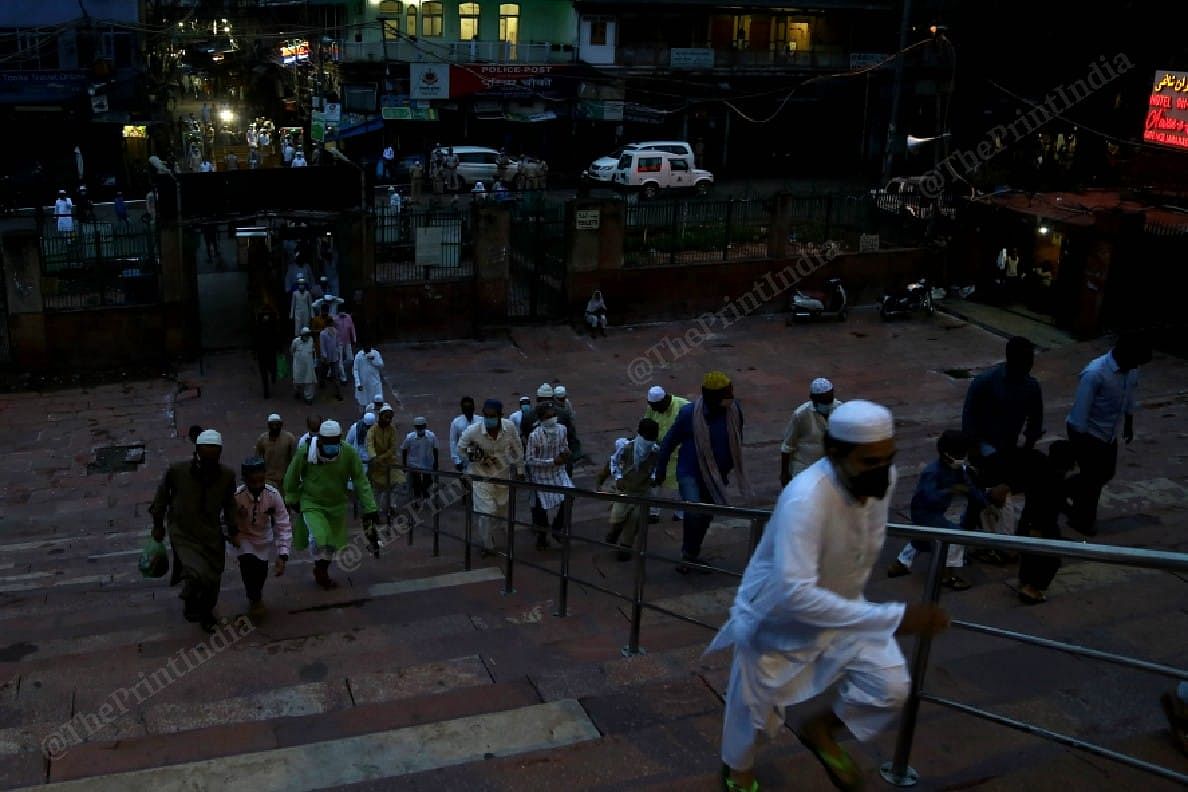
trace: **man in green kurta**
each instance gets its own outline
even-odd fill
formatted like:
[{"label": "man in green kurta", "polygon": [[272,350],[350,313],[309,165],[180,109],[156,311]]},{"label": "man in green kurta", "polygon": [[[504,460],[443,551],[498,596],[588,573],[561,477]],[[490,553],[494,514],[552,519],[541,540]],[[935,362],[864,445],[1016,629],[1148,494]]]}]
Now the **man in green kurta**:
[{"label": "man in green kurta", "polygon": [[300,446],[289,466],[284,479],[285,503],[301,513],[306,531],[294,526],[294,547],[300,549],[311,545],[315,560],[314,573],[316,582],[324,589],[337,588],[337,583],[329,578],[328,570],[335,552],[348,543],[347,513],[349,504],[347,483],[352,483],[365,526],[374,525],[378,518],[374,494],[355,448],[342,442],[342,430],[337,421],[327,420],[320,425],[318,433]]},{"label": "man in green kurta", "polygon": [[150,508],[154,523],[152,534],[156,541],[165,539],[167,525],[174,557],[173,572],[170,585],[182,584],[181,598],[184,603],[184,616],[187,621],[199,623],[204,630],[211,633],[217,624],[214,613],[225,563],[225,540],[237,546],[234,495],[236,487],[235,472],[219,463],[223,440],[217,431],[207,429],[197,436],[193,459],[170,465],[163,478]]}]

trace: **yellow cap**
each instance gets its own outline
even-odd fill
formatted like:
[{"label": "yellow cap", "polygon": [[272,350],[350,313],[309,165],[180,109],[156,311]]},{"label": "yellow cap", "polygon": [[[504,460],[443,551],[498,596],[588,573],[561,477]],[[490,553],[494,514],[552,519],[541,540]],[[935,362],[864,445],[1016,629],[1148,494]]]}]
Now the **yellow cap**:
[{"label": "yellow cap", "polygon": [[711,371],[704,376],[702,386],[709,390],[721,390],[731,385],[731,380],[726,374],[720,371]]}]

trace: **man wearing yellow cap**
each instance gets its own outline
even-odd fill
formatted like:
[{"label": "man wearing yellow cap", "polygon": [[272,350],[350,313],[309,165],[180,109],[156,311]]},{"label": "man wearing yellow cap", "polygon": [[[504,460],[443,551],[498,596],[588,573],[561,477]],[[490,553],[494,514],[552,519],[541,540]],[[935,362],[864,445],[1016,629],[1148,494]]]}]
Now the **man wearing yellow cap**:
[{"label": "man wearing yellow cap", "polygon": [[727,792],[757,792],[753,768],[757,739],[761,731],[773,735],[783,726],[785,708],[809,701],[837,683],[837,700],[804,720],[794,732],[824,768],[836,788],[847,790],[861,788],[864,773],[833,737],[844,726],[860,740],[868,740],[896,719],[909,690],[909,674],[895,634],[936,633],[948,627],[948,616],[934,603],[870,603],[862,593],[882,548],[895,475],[893,419],[886,407],[855,399],[831,412],[824,441],[826,456],[810,466],[784,488],[740,584],[730,617],[706,652],[732,647],[734,654],[726,698],[722,744],[722,788]]},{"label": "man wearing yellow cap", "polygon": [[[697,401],[682,408],[670,430],[664,438],[656,465],[656,481],[659,486],[664,482],[670,457],[677,450],[677,479],[681,500],[687,502],[725,504],[729,477],[733,471],[739,489],[744,497],[750,495],[750,486],[745,471],[741,452],[743,419],[741,410],[734,400],[733,386],[728,376],[720,371],[710,371],[702,382],[702,396]],[[695,569],[707,572],[700,557],[701,547],[712,519],[711,515],[685,508],[683,522],[682,563],[677,568],[678,573],[687,574]]]}]

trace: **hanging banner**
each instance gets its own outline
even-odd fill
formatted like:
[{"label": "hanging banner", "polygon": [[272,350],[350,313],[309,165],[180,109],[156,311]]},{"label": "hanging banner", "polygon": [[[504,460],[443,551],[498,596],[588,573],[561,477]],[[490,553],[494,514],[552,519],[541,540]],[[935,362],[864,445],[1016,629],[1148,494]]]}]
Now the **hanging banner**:
[{"label": "hanging banner", "polygon": [[452,68],[446,64],[430,63],[410,63],[410,94],[413,99],[448,99],[450,95],[450,79]]}]

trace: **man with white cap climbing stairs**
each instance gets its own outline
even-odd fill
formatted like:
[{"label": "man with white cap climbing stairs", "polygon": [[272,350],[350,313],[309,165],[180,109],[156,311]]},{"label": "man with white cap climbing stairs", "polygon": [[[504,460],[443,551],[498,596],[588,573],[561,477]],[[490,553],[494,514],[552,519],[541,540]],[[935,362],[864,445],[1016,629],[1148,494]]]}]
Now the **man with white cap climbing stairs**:
[{"label": "man with white cap climbing stairs", "polygon": [[784,708],[807,701],[839,682],[835,704],[817,711],[795,729],[796,736],[820,762],[837,789],[859,789],[864,774],[833,736],[844,725],[860,740],[868,740],[895,720],[909,691],[909,675],[895,635],[942,632],[949,624],[948,615],[934,603],[870,603],[862,593],[883,545],[895,473],[892,463],[896,452],[892,415],[885,407],[858,399],[838,407],[830,416],[824,441],[825,455],[785,487],[744,574],[729,618],[706,652],[733,647],[734,655],[726,699],[722,744],[722,790],[754,792],[759,788],[752,771],[759,732],[773,735],[784,723]]},{"label": "man with white cap climbing stairs", "polygon": [[781,486],[786,486],[790,480],[824,456],[823,442],[829,415],[841,403],[835,400],[833,383],[826,378],[818,377],[810,383],[810,399],[797,407],[785,429],[781,446],[780,478]]},{"label": "man with white cap climbing stairs", "polygon": [[187,621],[196,622],[207,632],[212,632],[217,624],[214,612],[218,599],[221,579],[225,566],[225,541],[238,547],[235,503],[236,475],[231,469],[219,463],[223,440],[217,431],[207,428],[196,437],[194,456],[189,460],[172,464],[167,470],[158,488],[149,510],[153,518],[152,538],[159,542],[164,540],[167,526],[173,554],[173,569],[170,586],[182,585],[180,597],[184,603],[184,616]]},{"label": "man with white cap climbing stairs", "polygon": [[310,548],[315,561],[314,576],[318,585],[325,589],[337,588],[337,584],[329,576],[329,568],[335,552],[345,547],[350,538],[346,520],[348,511],[348,482],[352,485],[373,552],[378,554],[378,545],[374,537],[374,526],[378,518],[374,496],[357,451],[344,442],[340,425],[335,420],[321,422],[318,433],[300,446],[286,473],[284,483],[284,498],[286,503],[302,514],[305,531],[295,525],[293,545],[296,549]]}]

